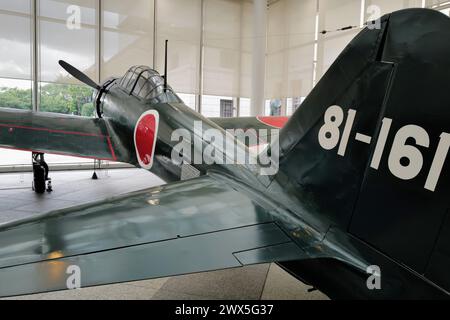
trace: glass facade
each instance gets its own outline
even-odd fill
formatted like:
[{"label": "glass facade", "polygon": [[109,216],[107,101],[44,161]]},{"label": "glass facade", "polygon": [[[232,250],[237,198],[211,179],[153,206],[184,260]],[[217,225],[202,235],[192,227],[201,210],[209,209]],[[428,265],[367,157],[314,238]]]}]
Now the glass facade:
[{"label": "glass facade", "polygon": [[[201,111],[206,117],[233,116],[251,116],[252,40],[252,2],[240,0],[135,0],[131,3],[119,0],[0,0],[0,107],[52,112],[93,117],[92,90],[71,77],[57,63],[61,59],[79,68],[97,82],[101,82],[112,76],[121,77],[133,65],[147,65],[162,73],[164,64],[164,41],[169,40],[168,68],[169,83],[189,108]],[[374,18],[374,13],[381,15],[398,9],[414,7],[430,7],[449,15],[450,9],[449,1],[431,0],[280,0],[269,2],[267,16],[266,87],[266,115],[290,115],[298,109],[305,98],[343,49],[367,20]],[[337,32],[336,30],[351,25],[353,30]],[[322,30],[330,31],[322,34]]]},{"label": "glass facade", "polygon": [[31,0],[20,0],[14,1],[0,0],[0,107],[23,109],[32,109],[32,15],[32,4]]}]

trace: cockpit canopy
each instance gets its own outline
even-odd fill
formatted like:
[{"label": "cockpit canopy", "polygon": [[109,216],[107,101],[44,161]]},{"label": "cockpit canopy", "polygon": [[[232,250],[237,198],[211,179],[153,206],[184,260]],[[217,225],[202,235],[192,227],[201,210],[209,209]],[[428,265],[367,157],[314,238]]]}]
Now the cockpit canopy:
[{"label": "cockpit canopy", "polygon": [[[134,66],[129,69],[125,75],[120,81],[119,85],[127,92],[131,95],[138,97],[145,100],[150,100],[155,98],[161,95],[164,91],[164,78],[156,71],[146,66]],[[169,86],[168,90],[172,93],[172,89]]]}]

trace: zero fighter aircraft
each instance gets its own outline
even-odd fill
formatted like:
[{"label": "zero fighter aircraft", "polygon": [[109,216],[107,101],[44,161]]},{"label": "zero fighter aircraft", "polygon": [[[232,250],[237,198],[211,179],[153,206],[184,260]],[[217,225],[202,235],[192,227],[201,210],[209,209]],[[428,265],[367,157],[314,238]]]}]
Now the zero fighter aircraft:
[{"label": "zero fighter aircraft", "polygon": [[[145,67],[133,67],[123,78],[107,80],[101,87],[65,62],[60,63],[73,76],[96,89],[97,119],[7,110],[0,110],[0,146],[31,151],[35,154],[37,191],[42,191],[42,176],[48,173],[41,154],[52,153],[125,162],[150,170],[167,181],[167,185],[6,225],[0,227],[0,296],[10,296],[67,289],[67,271],[73,266],[79,267],[82,287],[124,282],[274,262],[298,279],[320,290],[333,299],[448,299],[450,290],[450,168],[447,161],[450,145],[450,19],[439,12],[425,9],[409,9],[382,16],[379,28],[367,27],[348,45],[297,111],[289,120],[267,150],[271,153],[279,152],[279,171],[269,175],[261,175],[260,164],[192,164],[190,169],[197,176],[181,182],[182,164],[175,164],[171,156],[176,144],[170,137],[178,128],[193,135],[192,149],[204,148],[214,143],[201,135],[207,129],[270,128],[274,125],[282,126],[284,119],[207,119],[186,107],[157,72]],[[195,121],[201,121],[203,132],[195,131]],[[236,144],[241,151],[249,152],[245,144]]]}]

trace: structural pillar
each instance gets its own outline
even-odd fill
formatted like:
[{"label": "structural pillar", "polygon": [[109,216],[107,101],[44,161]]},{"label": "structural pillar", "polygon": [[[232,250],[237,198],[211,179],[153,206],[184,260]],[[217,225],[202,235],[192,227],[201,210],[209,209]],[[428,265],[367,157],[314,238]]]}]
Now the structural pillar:
[{"label": "structural pillar", "polygon": [[265,61],[267,42],[267,0],[254,0],[253,11],[253,45],[252,84],[251,115],[256,116],[265,115],[265,83],[266,65]]}]

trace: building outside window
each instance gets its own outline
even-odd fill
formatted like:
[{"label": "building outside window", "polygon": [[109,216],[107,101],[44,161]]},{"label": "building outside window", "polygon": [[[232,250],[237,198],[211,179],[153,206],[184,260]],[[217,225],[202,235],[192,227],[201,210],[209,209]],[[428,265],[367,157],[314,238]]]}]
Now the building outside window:
[{"label": "building outside window", "polygon": [[183,101],[185,105],[194,110],[196,110],[196,96],[193,94],[189,94],[177,93],[177,94],[182,101]]},{"label": "building outside window", "polygon": [[221,99],[220,102],[220,114],[222,118],[232,118],[234,115],[234,111],[233,100],[229,100]]},{"label": "building outside window", "polygon": [[[233,103],[233,97],[203,95],[202,97],[201,112],[203,116],[208,117],[221,117],[222,105],[222,100],[225,101],[230,101]],[[232,110],[232,117],[234,117],[234,106],[233,104]]]},{"label": "building outside window", "polygon": [[282,101],[279,99],[272,99],[270,102],[270,116],[281,116],[282,110]]}]

